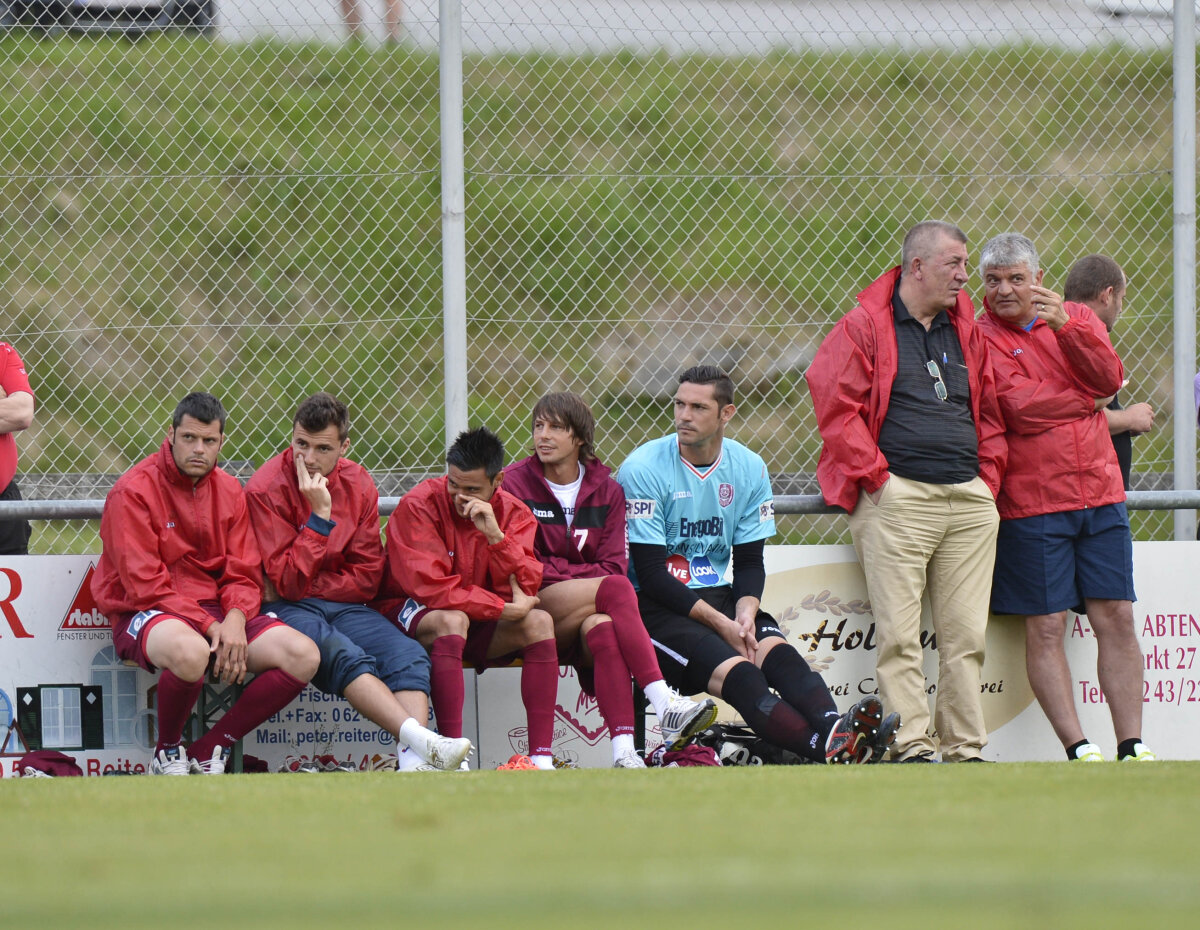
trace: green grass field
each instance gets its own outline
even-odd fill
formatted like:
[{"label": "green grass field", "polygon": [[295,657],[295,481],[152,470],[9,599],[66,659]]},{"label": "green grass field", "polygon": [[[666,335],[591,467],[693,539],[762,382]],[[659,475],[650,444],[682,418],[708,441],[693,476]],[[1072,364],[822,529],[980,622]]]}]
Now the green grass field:
[{"label": "green grass field", "polygon": [[228,776],[223,780],[120,778],[1,781],[0,809],[7,849],[1,927],[380,926],[757,926],[760,919],[793,926],[973,927],[1194,927],[1200,916],[1198,763],[1162,763],[1150,766],[1039,764],[977,766],[678,770],[637,773],[598,770],[401,777],[390,773]]}]

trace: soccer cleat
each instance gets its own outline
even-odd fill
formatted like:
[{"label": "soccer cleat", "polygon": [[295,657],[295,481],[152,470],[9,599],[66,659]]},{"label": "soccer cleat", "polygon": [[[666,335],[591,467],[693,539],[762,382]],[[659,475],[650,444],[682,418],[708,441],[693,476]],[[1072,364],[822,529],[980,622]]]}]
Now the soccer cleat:
[{"label": "soccer cleat", "polygon": [[613,768],[622,769],[642,769],[646,768],[646,764],[640,755],[634,750],[626,750],[618,755],[613,762]]},{"label": "soccer cleat", "polygon": [[858,764],[881,763],[883,758],[895,741],[901,722],[899,713],[892,713],[883,718],[873,739],[865,740],[860,746]]},{"label": "soccer cleat", "polygon": [[718,712],[715,703],[710,699],[706,699],[702,702],[695,702],[672,691],[672,696],[663,715],[658,719],[663,742],[669,750],[680,750],[699,733],[709,727],[715,720]]},{"label": "soccer cleat", "polygon": [[1090,762],[1101,762],[1105,761],[1100,748],[1094,744],[1086,743],[1076,749],[1075,754],[1075,761]]},{"label": "soccer cleat", "polygon": [[189,761],[185,751],[182,747],[177,746],[172,748],[159,750],[152,759],[149,769],[149,774],[154,775],[185,776],[189,774]]},{"label": "soccer cleat", "polygon": [[189,759],[189,774],[214,775],[224,774],[231,752],[228,747],[216,746],[213,751],[211,758],[206,760]]},{"label": "soccer cleat", "polygon": [[574,760],[554,755],[552,758],[554,769],[579,769],[580,765]]},{"label": "soccer cleat", "polygon": [[424,752],[420,752],[431,765],[438,769],[446,771],[457,771],[471,754],[473,747],[469,739],[461,737],[454,738],[433,734],[424,748]]},{"label": "soccer cleat", "polygon": [[838,718],[826,741],[826,763],[831,764],[860,764],[866,761],[861,750],[864,742],[869,743],[878,737],[882,720],[882,706],[878,698],[866,697],[855,703],[845,714]]},{"label": "soccer cleat", "polygon": [[1127,762],[1146,762],[1157,761],[1157,756],[1151,749],[1141,742],[1137,742],[1134,746],[1134,754],[1122,756],[1120,761]]},{"label": "soccer cleat", "polygon": [[519,754],[514,754],[507,762],[497,766],[497,770],[537,770],[538,768],[527,755]]}]

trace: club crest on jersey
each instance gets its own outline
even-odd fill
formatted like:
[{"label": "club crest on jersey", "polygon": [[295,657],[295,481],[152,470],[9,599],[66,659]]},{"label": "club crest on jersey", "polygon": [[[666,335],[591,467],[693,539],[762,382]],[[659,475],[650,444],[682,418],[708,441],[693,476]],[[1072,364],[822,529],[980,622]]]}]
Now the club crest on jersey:
[{"label": "club crest on jersey", "polygon": [[734,496],[734,485],[727,483],[721,483],[718,488],[718,499],[721,507],[727,507],[733,502]]},{"label": "club crest on jersey", "polygon": [[645,519],[651,519],[654,517],[656,501],[651,499],[630,499],[626,501],[626,520]]}]

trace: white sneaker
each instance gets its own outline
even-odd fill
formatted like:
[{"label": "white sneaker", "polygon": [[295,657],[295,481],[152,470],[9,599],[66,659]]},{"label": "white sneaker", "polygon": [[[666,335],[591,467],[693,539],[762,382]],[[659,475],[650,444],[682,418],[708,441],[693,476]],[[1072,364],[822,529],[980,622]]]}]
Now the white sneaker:
[{"label": "white sneaker", "polygon": [[159,750],[154,756],[149,767],[149,774],[154,775],[185,776],[189,774],[189,760],[183,747],[172,747],[174,748]]},{"label": "white sneaker", "polygon": [[456,738],[445,737],[429,731],[429,736],[424,747],[414,747],[427,763],[440,770],[456,771],[471,754],[473,747],[469,739],[464,737]]},{"label": "white sneaker", "polygon": [[646,768],[646,764],[640,755],[634,750],[628,750],[619,754],[615,759],[612,767],[620,769],[642,769]]},{"label": "white sneaker", "polygon": [[667,706],[666,712],[660,716],[659,723],[662,739],[670,751],[682,748],[697,734],[711,725],[717,716],[717,707],[711,699],[706,699],[701,703],[697,703],[672,691],[672,696]]},{"label": "white sneaker", "polygon": [[220,775],[225,773],[227,764],[230,757],[230,749],[219,746],[213,749],[212,758],[205,760],[189,759],[189,774],[212,775]]},{"label": "white sneaker", "polygon": [[1075,750],[1075,760],[1085,762],[1101,762],[1105,761],[1100,748],[1094,744],[1086,743]]}]

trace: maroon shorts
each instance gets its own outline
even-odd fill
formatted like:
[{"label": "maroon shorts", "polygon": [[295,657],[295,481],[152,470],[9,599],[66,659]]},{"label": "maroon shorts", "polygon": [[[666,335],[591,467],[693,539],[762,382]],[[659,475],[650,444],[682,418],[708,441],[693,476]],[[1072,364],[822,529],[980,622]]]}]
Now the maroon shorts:
[{"label": "maroon shorts", "polygon": [[[468,632],[464,648],[463,662],[465,666],[474,668],[478,673],[488,668],[508,666],[521,657],[521,650],[517,649],[502,656],[489,658],[487,654],[497,628],[497,621],[482,621],[470,620],[468,624]],[[418,626],[423,618],[433,610],[409,597],[401,606],[392,622],[407,635],[416,639]]]},{"label": "maroon shorts", "polygon": [[[118,617],[113,624],[113,635],[115,650],[121,660],[134,662],[148,672],[155,673],[159,670],[147,658],[144,651],[146,636],[152,627],[165,620],[177,620],[188,625],[201,635],[199,627],[193,620],[162,611],[152,609]],[[246,621],[246,642],[252,642],[270,627],[286,625],[276,618],[260,614]],[[223,621],[225,614],[219,604],[200,604],[215,621]]]}]

